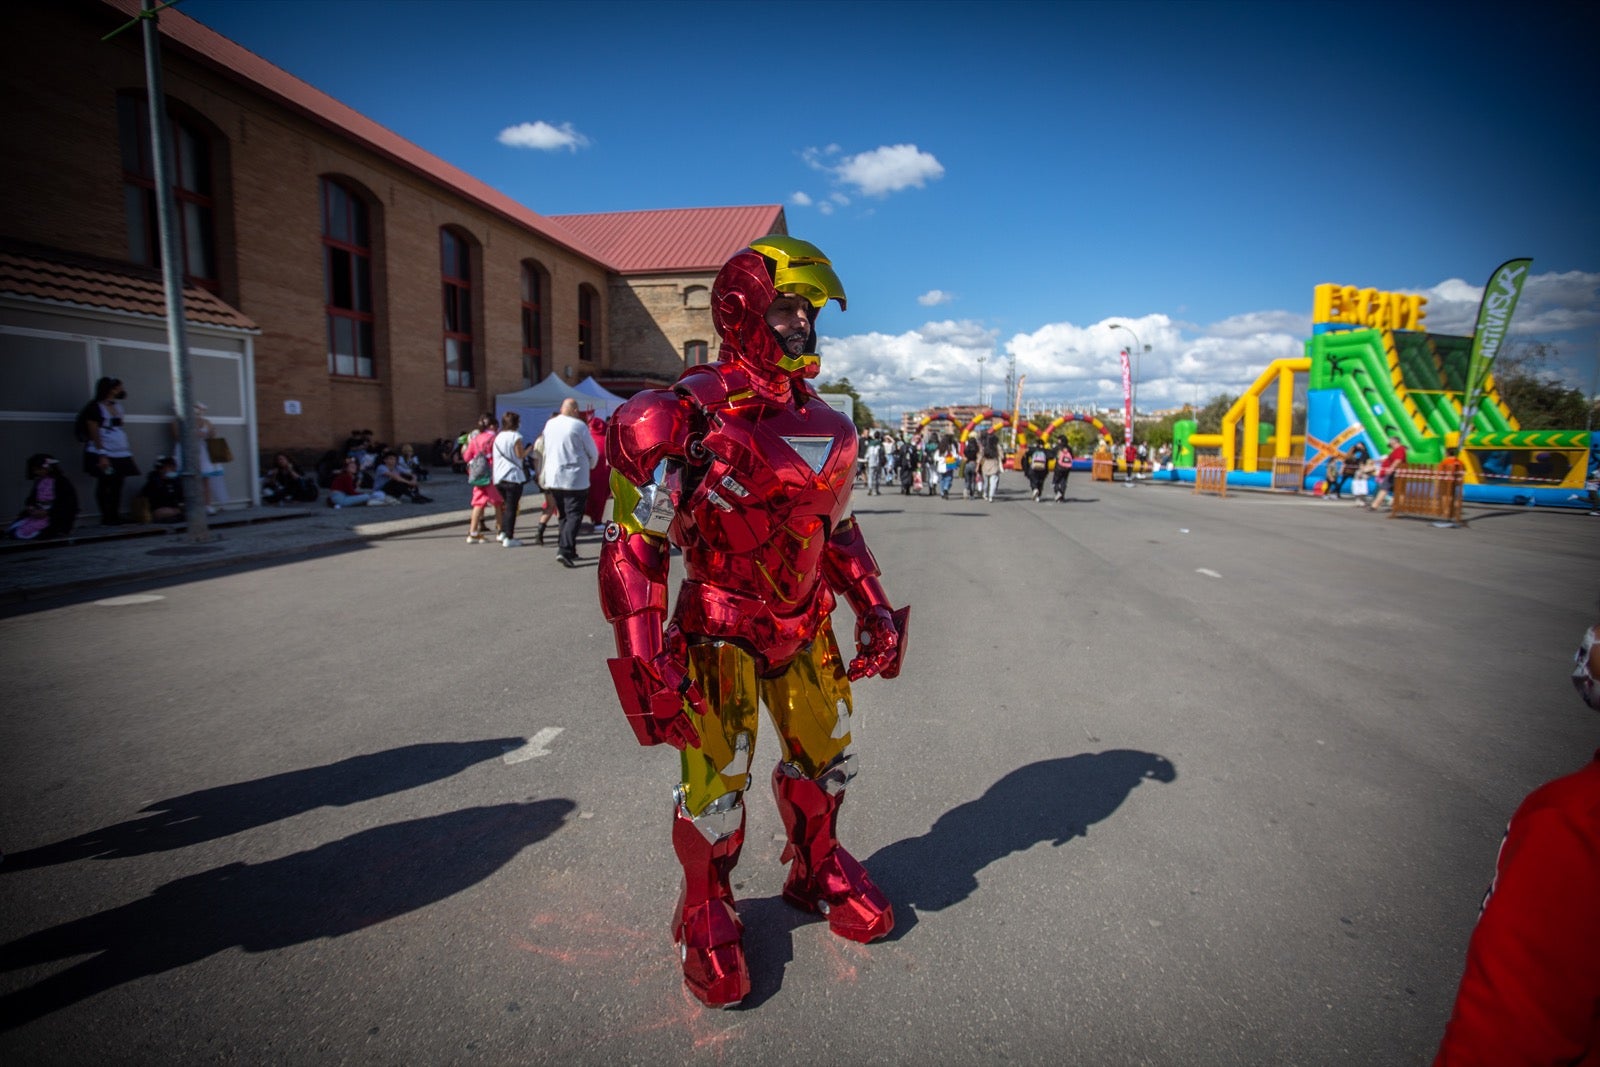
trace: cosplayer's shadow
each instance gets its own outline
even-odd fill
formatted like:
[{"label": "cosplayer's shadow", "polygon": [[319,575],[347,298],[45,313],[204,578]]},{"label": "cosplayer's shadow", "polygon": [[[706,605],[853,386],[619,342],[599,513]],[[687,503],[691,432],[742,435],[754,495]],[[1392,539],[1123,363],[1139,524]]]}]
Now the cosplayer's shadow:
[{"label": "cosplayer's shadow", "polygon": [[113,859],[171,850],[217,839],[323,807],[350,805],[449,778],[474,764],[496,758],[526,742],[517,737],[473,741],[417,744],[354,757],[325,765],[197,791],[155,802],[141,810],[150,814],[71,838],[7,856],[0,874],[88,858]]},{"label": "cosplayer's shadow", "polygon": [[779,894],[767,897],[743,899],[738,902],[737,909],[745,929],[744,942],[751,980],[751,991],[740,1003],[740,1009],[749,1010],[759,1006],[779,991],[787,965],[793,960],[793,935],[795,930],[819,920],[817,916],[801,911],[786,903]]},{"label": "cosplayer's shadow", "polygon": [[977,874],[991,863],[1045,841],[1057,846],[1087,834],[1091,825],[1112,815],[1131,791],[1144,781],[1172,782],[1177,777],[1173,763],[1159,755],[1135,750],[1112,750],[1041,761],[1018,768],[999,780],[981,797],[945,812],[926,834],[887,845],[864,862],[867,869],[895,907],[896,926],[889,938],[898,940],[916,924],[918,912],[939,911],[965,900],[978,886]]},{"label": "cosplayer's shadow", "polygon": [[142,899],[20,938],[0,947],[0,970],[9,971],[82,956],[90,957],[30,986],[0,997],[0,1029],[12,1029],[121,984],[187,965],[236,946],[248,952],[270,951],[318,939],[339,937],[434,904],[490,877],[524,848],[555,833],[576,804],[563,798],[466,809],[367,830],[310,850],[258,864],[232,863],[168,883]]}]

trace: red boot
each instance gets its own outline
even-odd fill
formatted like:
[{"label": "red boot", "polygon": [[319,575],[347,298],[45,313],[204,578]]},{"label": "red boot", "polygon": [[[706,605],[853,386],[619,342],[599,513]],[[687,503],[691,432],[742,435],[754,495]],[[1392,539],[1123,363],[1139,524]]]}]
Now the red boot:
[{"label": "red boot", "polygon": [[843,798],[843,788],[832,794],[815,780],[793,774],[782,762],[774,771],[773,786],[778,808],[788,833],[788,844],[781,856],[782,861],[794,860],[782,896],[795,907],[825,915],[834,934],[847,939],[865,943],[885,936],[893,929],[893,907],[860,865],[836,840],[836,820]]},{"label": "red boot", "polygon": [[672,833],[673,847],[686,876],[676,910],[673,937],[680,950],[686,984],[696,997],[711,1007],[735,1005],[750,992],[750,981],[742,944],[742,925],[735,910],[728,876],[737,862],[744,839],[744,809],[740,803],[736,817],[731,809],[720,816],[729,823],[736,819],[736,827],[713,841],[676,805]]}]

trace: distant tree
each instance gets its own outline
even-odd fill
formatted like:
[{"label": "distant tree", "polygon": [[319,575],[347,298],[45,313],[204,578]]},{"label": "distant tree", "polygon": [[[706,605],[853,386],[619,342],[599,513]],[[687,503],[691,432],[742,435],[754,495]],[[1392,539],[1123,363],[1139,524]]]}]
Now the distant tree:
[{"label": "distant tree", "polygon": [[1207,434],[1216,434],[1221,432],[1222,419],[1237,400],[1238,396],[1224,392],[1212,397],[1194,416],[1197,426],[1196,432]]},{"label": "distant tree", "polygon": [[1559,348],[1552,343],[1541,341],[1521,341],[1508,344],[1491,369],[1501,398],[1525,430],[1585,428],[1590,417],[1589,404],[1581,390],[1569,386],[1560,380],[1550,364],[1559,356]]},{"label": "distant tree", "polygon": [[853,399],[853,413],[852,418],[858,431],[864,431],[872,428],[876,425],[876,421],[869,407],[861,400],[858,392],[846,376],[835,381],[821,382],[815,386],[818,393],[847,394]]}]

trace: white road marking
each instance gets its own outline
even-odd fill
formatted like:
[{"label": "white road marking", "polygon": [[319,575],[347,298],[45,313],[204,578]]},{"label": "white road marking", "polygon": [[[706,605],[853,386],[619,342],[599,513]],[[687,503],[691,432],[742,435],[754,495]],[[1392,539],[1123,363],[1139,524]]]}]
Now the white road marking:
[{"label": "white road marking", "polygon": [[1195,572],[1212,578],[1220,579],[1222,576],[1216,571],[1206,568],[1197,568]]},{"label": "white road marking", "polygon": [[503,762],[508,765],[512,765],[549,754],[550,750],[546,746],[565,730],[560,727],[545,727],[529,738],[524,746],[504,754]]},{"label": "white road marking", "polygon": [[144,604],[157,602],[165,599],[164,595],[150,594],[133,594],[103,599],[93,602],[97,606],[124,606]]}]

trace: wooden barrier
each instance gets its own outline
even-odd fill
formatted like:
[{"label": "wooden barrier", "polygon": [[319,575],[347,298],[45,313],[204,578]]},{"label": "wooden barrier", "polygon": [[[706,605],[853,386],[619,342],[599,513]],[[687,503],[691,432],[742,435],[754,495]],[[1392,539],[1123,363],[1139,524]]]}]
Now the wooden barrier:
[{"label": "wooden barrier", "polygon": [[1213,493],[1221,497],[1226,497],[1228,471],[1221,456],[1196,456],[1194,494]]},{"label": "wooden barrier", "polygon": [[1272,489],[1298,493],[1304,490],[1304,458],[1275,458],[1272,462]]},{"label": "wooden barrier", "polygon": [[1456,522],[1462,522],[1462,508],[1464,473],[1459,467],[1439,467],[1403,464],[1396,469],[1391,517],[1413,517]]},{"label": "wooden barrier", "polygon": [[1095,482],[1113,482],[1114,462],[1110,456],[1096,453],[1092,459],[1091,474],[1091,480]]}]

